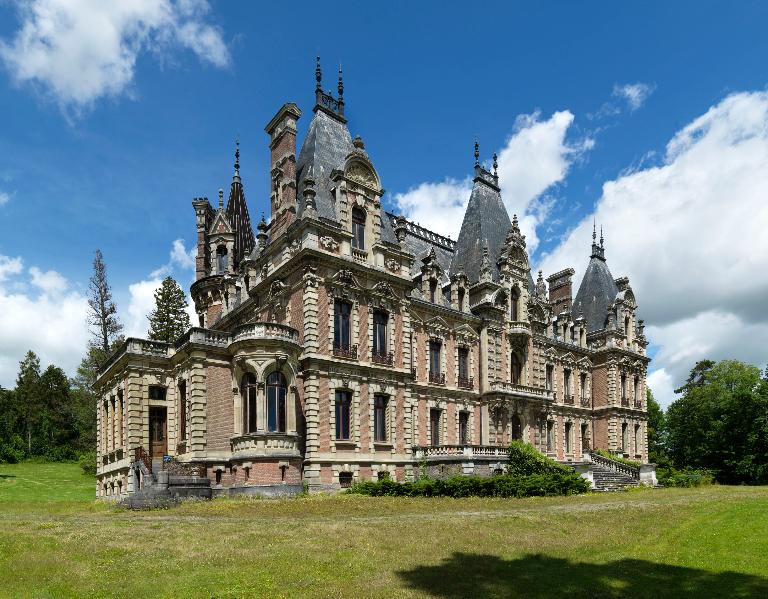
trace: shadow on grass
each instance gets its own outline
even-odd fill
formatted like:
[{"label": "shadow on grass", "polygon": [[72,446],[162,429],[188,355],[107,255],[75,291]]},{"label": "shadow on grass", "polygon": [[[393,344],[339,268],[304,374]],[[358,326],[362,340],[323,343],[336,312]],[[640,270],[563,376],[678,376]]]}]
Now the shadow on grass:
[{"label": "shadow on grass", "polygon": [[722,597],[768,597],[768,578],[730,572],[718,573],[633,559],[627,559],[601,564],[578,562],[541,555],[529,555],[513,560],[506,560],[490,555],[457,553],[437,566],[419,566],[411,570],[398,572],[399,576],[409,587],[435,597],[454,599],[470,597],[569,597],[674,597],[679,598]]},{"label": "shadow on grass", "polygon": [[15,478],[17,477],[15,475],[5,474],[0,474],[0,479]]}]

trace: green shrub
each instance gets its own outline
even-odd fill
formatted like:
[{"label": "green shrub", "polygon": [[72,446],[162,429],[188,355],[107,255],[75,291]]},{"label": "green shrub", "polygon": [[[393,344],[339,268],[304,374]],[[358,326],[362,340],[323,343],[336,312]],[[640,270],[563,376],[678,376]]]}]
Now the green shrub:
[{"label": "green shrub", "polygon": [[95,452],[87,452],[80,455],[78,463],[82,470],[84,474],[94,476],[96,475],[97,467],[96,456]]},{"label": "green shrub", "polygon": [[561,471],[521,476],[498,475],[491,477],[467,476],[457,476],[446,479],[433,479],[423,478],[413,482],[398,483],[390,480],[360,482],[353,485],[348,493],[373,496],[427,497],[500,497],[504,498],[517,497],[574,495],[587,492],[590,484],[583,478],[566,469]]},{"label": "green shrub", "polygon": [[592,451],[596,454],[635,468],[639,468],[642,464],[640,462],[631,460],[618,456],[614,454],[609,451],[602,449],[593,449]]},{"label": "green shrub", "polygon": [[702,469],[697,470],[688,468],[689,469],[678,470],[672,467],[666,468],[657,468],[656,473],[658,483],[666,487],[684,487],[688,488],[709,485],[714,482],[714,476],[711,471]]},{"label": "green shrub", "polygon": [[508,464],[506,470],[508,475],[513,476],[525,476],[537,474],[558,473],[572,473],[571,469],[546,456],[529,444],[521,441],[513,441],[510,445],[508,452]]},{"label": "green shrub", "polygon": [[26,456],[26,448],[23,439],[18,435],[13,435],[7,440],[0,442],[0,463],[17,463],[23,460]]}]

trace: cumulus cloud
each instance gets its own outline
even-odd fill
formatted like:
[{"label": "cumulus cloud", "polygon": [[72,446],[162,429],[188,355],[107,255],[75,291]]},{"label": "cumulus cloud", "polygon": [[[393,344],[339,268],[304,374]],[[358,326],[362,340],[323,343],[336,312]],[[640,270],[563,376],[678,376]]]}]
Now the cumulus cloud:
[{"label": "cumulus cloud", "polygon": [[655,89],[656,86],[638,82],[633,84],[615,85],[613,91],[612,95],[625,101],[630,111],[634,112],[642,106]]},{"label": "cumulus cloud", "polygon": [[10,199],[10,194],[6,192],[0,191],[0,206],[2,206],[8,203]]},{"label": "cumulus cloud", "polygon": [[62,367],[70,374],[74,372],[85,350],[88,339],[86,323],[87,303],[85,296],[76,291],[70,290],[66,279],[56,271],[43,271],[34,266],[25,271],[22,259],[0,256],[0,350],[0,384],[4,387],[14,387],[19,364],[27,350],[31,349],[40,356],[42,365],[55,364]]},{"label": "cumulus cloud", "polygon": [[[768,250],[768,152],[768,92],[731,94],[672,136],[660,164],[629,172],[605,184],[594,211],[574,227],[557,248],[543,259],[542,269],[549,273],[571,265],[583,274],[587,261],[593,218],[605,228],[607,257],[614,276],[628,274],[640,307],[640,316],[647,320],[649,340],[659,348],[652,369],[664,371],[654,375],[656,381],[672,380],[667,390],[682,383],[696,359],[732,357],[764,366],[768,355],[759,342],[768,331],[768,315],[764,309],[768,288],[768,272],[764,266]],[[663,403],[673,400],[655,391]]]},{"label": "cumulus cloud", "polygon": [[16,82],[32,84],[54,99],[65,111],[78,113],[103,97],[116,97],[129,90],[134,78],[136,62],[140,52],[147,50],[162,58],[178,47],[192,50],[200,60],[218,67],[226,67],[231,60],[219,28],[205,22],[211,6],[204,0],[118,0],[106,2],[102,0],[33,0],[29,2],[17,2],[21,25],[11,40],[0,42],[0,58]]},{"label": "cumulus cloud", "polygon": [[[539,112],[518,117],[512,133],[498,153],[499,177],[503,200],[510,214],[518,214],[531,251],[537,246],[536,227],[547,214],[549,203],[540,201],[545,191],[564,180],[572,163],[585,152],[593,147],[594,141],[588,137],[572,144],[566,140],[566,135],[574,120],[574,115],[568,111],[561,111],[553,114],[549,119],[543,120]],[[394,194],[393,201],[397,208],[409,219],[422,223],[430,229],[455,239],[458,235],[472,186],[471,178],[457,179],[448,178],[441,182],[424,182],[403,193]]]}]

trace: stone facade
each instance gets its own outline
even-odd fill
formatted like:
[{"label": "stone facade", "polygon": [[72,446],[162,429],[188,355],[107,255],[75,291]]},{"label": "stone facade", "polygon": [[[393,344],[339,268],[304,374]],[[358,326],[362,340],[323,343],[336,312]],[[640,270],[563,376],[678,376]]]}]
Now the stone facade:
[{"label": "stone facade", "polygon": [[269,136],[271,187],[269,224],[262,218],[253,234],[239,171],[239,149],[227,207],[220,190],[217,210],[204,197],[193,200],[197,230],[196,280],[191,289],[200,324],[172,344],[129,338],[101,369],[98,381],[98,497],[132,494],[141,485],[135,464],[142,459],[156,471],[167,457],[200,468],[216,492],[275,494],[284,491],[338,489],[354,481],[387,477],[401,481],[424,474],[490,474],[504,465],[504,446],[518,437],[562,462],[579,463],[591,448],[604,448],[647,463],[646,342],[629,279],[613,279],[607,268],[603,241],[593,238],[591,262],[574,299],[572,295],[573,268],[533,281],[524,237],[502,204],[496,171],[481,167],[476,146],[474,185],[459,238],[456,242],[383,210],[381,180],[360,138],[351,139],[344,114],[343,85],[337,98],[320,90],[320,64],[313,120],[297,157],[296,124],[302,113],[294,103],[285,104],[265,128]]}]

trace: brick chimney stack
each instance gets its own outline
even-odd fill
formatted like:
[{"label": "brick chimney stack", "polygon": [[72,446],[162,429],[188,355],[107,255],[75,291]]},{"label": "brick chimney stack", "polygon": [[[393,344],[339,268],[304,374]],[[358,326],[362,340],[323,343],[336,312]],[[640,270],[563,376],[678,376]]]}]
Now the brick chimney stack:
[{"label": "brick chimney stack", "polygon": [[548,277],[547,281],[549,285],[549,300],[553,307],[555,317],[565,311],[570,311],[572,304],[572,277],[575,273],[574,268],[567,268]]},{"label": "brick chimney stack", "polygon": [[297,189],[296,174],[296,137],[297,131],[296,124],[301,115],[301,111],[295,103],[286,103],[278,111],[265,128],[266,133],[270,136],[271,208],[271,238],[277,238],[295,218],[296,212]]}]

